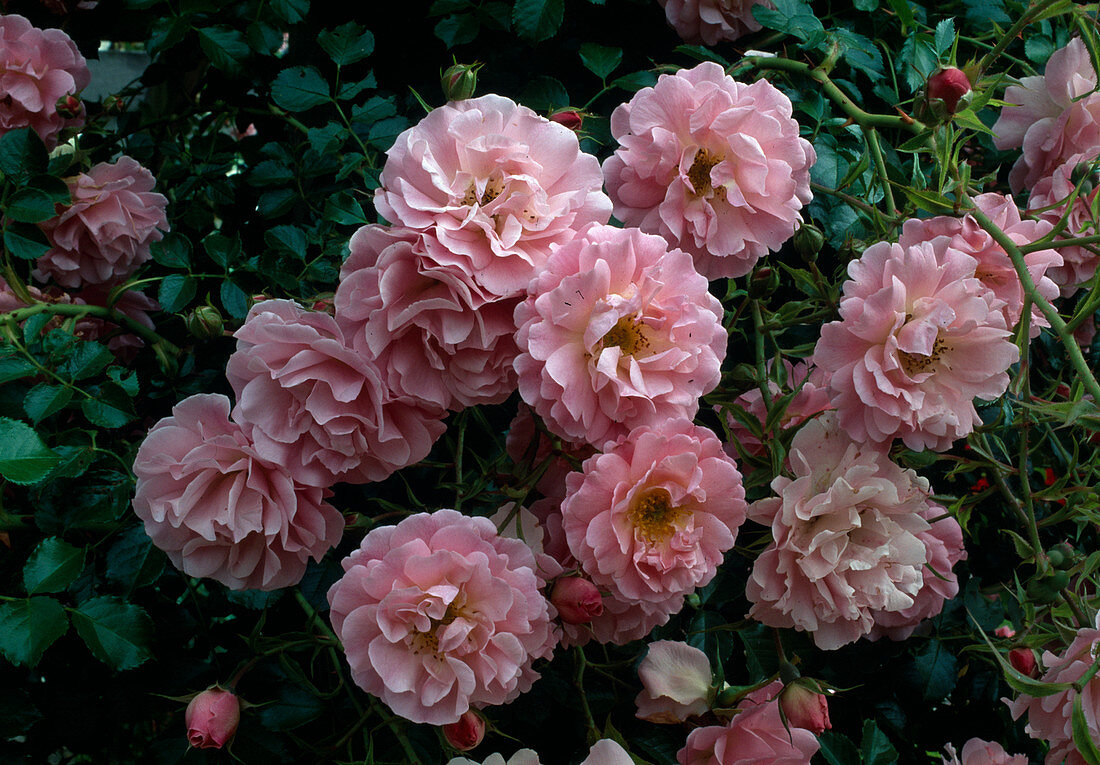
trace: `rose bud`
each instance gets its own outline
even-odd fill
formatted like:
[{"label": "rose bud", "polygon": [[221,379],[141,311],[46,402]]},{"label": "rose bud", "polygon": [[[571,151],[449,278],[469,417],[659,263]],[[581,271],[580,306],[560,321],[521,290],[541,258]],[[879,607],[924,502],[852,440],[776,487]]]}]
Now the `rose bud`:
[{"label": "rose bud", "polygon": [[569,624],[577,624],[588,623],[603,613],[603,604],[602,597],[596,586],[590,580],[580,577],[564,577],[556,580],[551,592],[550,601],[556,608],[562,621]]},{"label": "rose bud", "polygon": [[1029,677],[1038,677],[1037,662],[1033,650],[1029,648],[1017,648],[1009,651],[1008,656],[1009,662],[1018,672]]},{"label": "rose bud", "polygon": [[186,709],[185,720],[189,745],[195,748],[222,748],[235,734],[240,718],[240,702],[236,695],[217,686],[212,686],[193,698]]},{"label": "rose bud", "polygon": [[793,245],[805,262],[810,263],[815,261],[824,244],[824,235],[821,229],[811,224],[803,224],[795,233],[793,239]]},{"label": "rose bud", "polygon": [[751,297],[758,300],[766,298],[775,292],[779,288],[780,278],[778,272],[770,267],[765,266],[757,268],[750,279],[748,292]]},{"label": "rose bud", "polygon": [[224,322],[222,315],[214,306],[205,305],[197,308],[185,317],[184,322],[187,329],[196,339],[207,340],[219,337],[223,334]]},{"label": "rose bud", "polygon": [[461,64],[456,63],[441,73],[441,86],[445,97],[451,102],[471,98],[476,89],[477,72],[484,64],[476,63],[471,65]]},{"label": "rose bud", "polygon": [[925,97],[927,107],[931,114],[940,120],[947,119],[969,106],[972,87],[970,80],[962,70],[955,67],[946,67],[938,70],[930,76],[926,84]]},{"label": "rose bud", "polygon": [[484,738],[486,727],[485,719],[472,710],[467,710],[457,722],[444,725],[441,729],[446,740],[451,746],[460,751],[468,751],[477,747]]},{"label": "rose bud", "polygon": [[686,721],[689,717],[704,714],[709,708],[709,702],[712,696],[712,672],[708,656],[699,649],[678,641],[661,640],[651,643],[647,654],[638,667],[638,673],[644,689],[636,698],[637,717],[655,723],[674,724]]},{"label": "rose bud", "polygon": [[811,682],[799,680],[788,685],[784,688],[779,697],[780,708],[789,725],[808,730],[819,736],[824,730],[831,728],[826,697],[811,686]]},{"label": "rose bud", "polygon": [[68,94],[58,99],[56,103],[56,110],[59,115],[67,119],[73,119],[79,117],[82,113],[83,105],[80,99],[76,95]]},{"label": "rose bud", "polygon": [[570,108],[558,110],[549,115],[548,120],[561,124],[575,132],[579,132],[583,124],[584,116],[582,112],[576,109]]}]

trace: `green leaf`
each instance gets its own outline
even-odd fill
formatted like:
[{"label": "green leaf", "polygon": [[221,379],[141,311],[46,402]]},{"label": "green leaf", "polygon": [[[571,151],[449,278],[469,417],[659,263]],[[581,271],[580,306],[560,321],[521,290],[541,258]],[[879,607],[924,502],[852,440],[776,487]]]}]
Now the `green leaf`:
[{"label": "green leaf", "polygon": [[288,212],[298,200],[298,193],[292,189],[277,189],[261,195],[257,203],[257,213],[266,218],[276,218]]},{"label": "green leaf", "polygon": [[280,685],[280,698],[258,712],[259,717],[265,728],[282,731],[291,730],[302,725],[319,716],[324,711],[325,706],[320,699],[297,684],[287,682]]},{"label": "green leaf", "polygon": [[338,123],[332,122],[325,126],[308,129],[307,137],[312,149],[319,154],[324,155],[338,152],[349,136],[347,129]]},{"label": "green leaf", "polygon": [[174,313],[179,311],[189,304],[196,294],[197,286],[194,278],[177,274],[172,274],[163,279],[158,291],[158,299],[163,311]]},{"label": "green leaf", "polygon": [[956,35],[956,31],[953,18],[948,18],[939,22],[936,27],[934,35],[935,47],[938,54],[942,55],[948,51],[954,43]]},{"label": "green leaf", "polygon": [[915,654],[913,668],[915,672],[917,683],[921,689],[925,701],[939,701],[947,697],[955,687],[957,680],[957,659],[939,640],[931,639]]},{"label": "green leaf", "polygon": [[1093,730],[1091,730],[1083,708],[1083,693],[1074,693],[1071,723],[1074,744],[1079,753],[1088,765],[1100,765],[1100,749],[1097,745],[1097,739]]},{"label": "green leaf", "polygon": [[276,77],[271,86],[272,98],[279,107],[291,112],[301,112],[331,101],[329,84],[313,66],[299,66],[283,70]]},{"label": "green leaf", "polygon": [[50,175],[38,175],[30,179],[27,185],[43,192],[47,194],[55,204],[67,205],[71,204],[71,193],[67,184],[60,178]]},{"label": "green leaf", "polygon": [[308,13],[310,6],[309,0],[272,0],[271,5],[272,10],[279,16],[290,24],[296,24],[303,20]]},{"label": "green leaf", "polygon": [[22,179],[45,172],[48,164],[48,154],[45,146],[37,134],[30,128],[19,128],[7,132],[0,136],[0,171],[14,179]]},{"label": "green leaf", "polygon": [[832,765],[861,765],[860,753],[852,741],[842,734],[829,730],[822,733],[819,737],[820,751],[825,760]]},{"label": "green leaf", "polygon": [[107,370],[108,377],[116,383],[128,396],[133,397],[137,395],[139,391],[139,385],[136,371],[131,371],[127,374],[122,367],[112,367]]},{"label": "green leaf", "polygon": [[220,298],[222,305],[231,316],[237,319],[244,319],[247,315],[250,307],[248,295],[238,286],[234,283],[230,281],[225,281],[221,284],[220,291]]},{"label": "green leaf", "polygon": [[530,42],[539,42],[547,39],[555,34],[560,27],[564,16],[564,0],[515,0],[512,13],[513,28],[520,37]]},{"label": "green leaf", "polygon": [[27,591],[31,595],[59,592],[65,589],[79,576],[84,564],[85,550],[68,543],[57,537],[50,537],[43,540],[30,556],[23,569],[23,581]]},{"label": "green leaf", "polygon": [[350,192],[344,191],[332,195],[326,201],[324,212],[324,218],[343,225],[362,225],[366,223],[366,217],[359,203]]},{"label": "green leaf", "polygon": [[520,100],[523,104],[536,111],[549,111],[554,108],[568,106],[570,102],[570,97],[564,85],[558,80],[550,76],[540,75],[531,79],[521,93]]},{"label": "green leaf", "polygon": [[76,381],[96,375],[114,361],[114,357],[107,347],[97,342],[91,341],[80,341],[75,344],[67,357],[57,368],[57,372],[71,380]]},{"label": "green leaf", "polygon": [[223,268],[234,267],[238,265],[242,258],[242,246],[239,238],[230,238],[218,232],[213,232],[202,239],[202,244],[209,257]]},{"label": "green leaf", "polygon": [[873,720],[866,720],[863,727],[861,751],[863,765],[891,765],[897,762],[897,752],[887,737],[877,726]]},{"label": "green leaf", "polygon": [[12,687],[0,688],[0,739],[9,739],[16,736],[23,735],[39,720],[44,717],[34,704],[30,696],[25,690]]},{"label": "green leaf", "polygon": [[274,55],[281,47],[283,42],[282,33],[268,24],[261,22],[256,22],[249,25],[246,31],[246,38],[252,50],[263,55]]},{"label": "green leaf", "polygon": [[30,376],[36,373],[37,367],[26,359],[15,357],[0,358],[0,384],[5,383]]},{"label": "green leaf", "polygon": [[153,258],[156,262],[169,268],[189,269],[191,265],[192,246],[190,240],[183,234],[176,232],[171,232],[164,235],[163,239],[151,244],[150,251]]},{"label": "green leaf", "polygon": [[149,645],[153,629],[152,621],[143,609],[116,597],[106,596],[85,601],[72,614],[73,623],[78,633],[96,657],[114,669],[121,670],[130,669],[140,665],[151,657]]},{"label": "green leaf", "polygon": [[580,46],[579,54],[584,66],[603,81],[621,64],[623,53],[622,48],[605,46],[592,43],[585,43]]},{"label": "green leaf", "polygon": [[26,187],[17,191],[12,195],[4,212],[7,217],[15,221],[27,223],[36,223],[50,219],[56,216],[54,203],[50,195],[39,189]]},{"label": "green leaf", "polygon": [[866,12],[875,12],[879,7],[879,0],[854,0],[854,5],[856,9]]},{"label": "green leaf", "polygon": [[3,236],[4,246],[15,257],[28,260],[39,258],[51,249],[51,245],[38,227],[33,225],[18,223],[13,223],[5,226]]},{"label": "green leaf", "polygon": [[123,532],[107,553],[106,560],[107,566],[105,574],[108,580],[124,585],[131,590],[154,583],[164,569],[165,555],[152,543],[143,526],[139,524]]},{"label": "green leaf", "polygon": [[46,383],[40,383],[28,391],[23,401],[23,408],[27,415],[35,424],[64,408],[71,400],[73,393],[72,389],[65,386]]},{"label": "green leaf", "polygon": [[914,26],[915,20],[913,12],[906,0],[886,0],[890,7],[898,17],[902,24],[903,31]]},{"label": "green leaf", "polygon": [[36,483],[46,476],[58,460],[58,456],[44,444],[32,428],[25,423],[4,417],[0,417],[0,475],[13,483],[25,485]]},{"label": "green leaf", "polygon": [[250,49],[245,37],[240,31],[224,26],[205,27],[198,30],[199,41],[201,48],[216,68],[230,72],[238,71],[242,60],[248,56]]},{"label": "green leaf", "polygon": [[47,648],[68,630],[68,622],[64,608],[54,599],[47,597],[35,597],[27,599],[0,603],[0,652],[13,664],[31,667],[36,665]]},{"label": "green leaf", "polygon": [[467,13],[449,15],[439,21],[434,28],[434,33],[436,37],[443,41],[449,50],[457,45],[469,43],[476,39],[480,26],[478,19],[475,15]]},{"label": "green leaf", "polygon": [[304,259],[308,245],[308,240],[306,235],[300,228],[289,225],[281,225],[272,228],[265,232],[264,237],[265,243],[271,248],[288,253],[296,257]]},{"label": "green leaf", "polygon": [[816,17],[808,4],[802,0],[775,0],[775,8],[769,8],[762,5],[752,5],[752,14],[759,23],[768,28],[788,34],[802,40],[806,47],[816,45],[825,39],[825,32],[821,21]]},{"label": "green leaf", "polygon": [[81,409],[87,419],[92,423],[104,428],[118,428],[130,422],[136,417],[132,400],[119,385],[112,383],[104,383],[91,391],[94,398],[87,398],[82,401]]},{"label": "green leaf", "polygon": [[318,36],[318,43],[329,55],[336,64],[340,66],[351,64],[369,56],[374,50],[374,38],[372,33],[353,21],[344,24],[332,30],[323,30]]}]

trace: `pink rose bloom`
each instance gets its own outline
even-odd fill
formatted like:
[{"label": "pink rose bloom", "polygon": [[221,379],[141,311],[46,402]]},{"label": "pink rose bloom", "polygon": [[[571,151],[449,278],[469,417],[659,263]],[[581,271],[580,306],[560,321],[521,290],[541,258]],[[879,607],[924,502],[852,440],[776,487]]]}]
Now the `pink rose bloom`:
[{"label": "pink rose bloom", "polygon": [[551,431],[568,440],[589,442],[599,449],[641,425],[657,426],[669,418],[693,417],[698,409],[698,398],[717,386],[727,341],[720,302],[708,292],[708,281],[696,272],[689,255],[679,250],[668,251],[663,239],[633,230],[594,225],[572,242],[557,249],[539,276],[531,284],[528,298],[516,308],[517,342],[521,351],[515,362],[522,398],[533,407]]},{"label": "pink rose bloom", "polygon": [[235,590],[251,589],[272,590],[297,584],[303,576],[309,559],[320,560],[340,539],[345,524],[342,515],[324,501],[326,490],[297,484],[283,467],[262,457],[240,428],[229,420],[229,399],[218,394],[193,395],[173,407],[172,416],[160,420],[150,431],[138,450],[134,465],[137,483],[133,507],[154,544],[166,553],[173,564],[189,576],[212,578]]},{"label": "pink rose bloom", "polygon": [[737,532],[745,517],[744,489],[735,462],[724,453],[720,442],[712,432],[685,419],[669,420],[660,428],[639,427],[605,453],[586,460],[582,473],[571,473],[567,479],[568,494],[562,505],[563,527],[571,550],[593,582],[622,602],[639,604],[647,611],[665,613],[671,599],[678,599],[711,581],[726,551],[733,547]]},{"label": "pink rose bloom", "polygon": [[455,722],[471,707],[509,703],[528,689],[538,676],[532,668],[533,660],[549,657],[556,641],[548,602],[540,591],[545,585],[536,556],[522,541],[499,536],[492,522],[446,509],[410,516],[395,526],[376,527],[367,534],[360,547],[342,562],[346,574],[328,591],[333,627],[344,647],[355,684],[388,704],[395,713],[411,721],[440,725]]},{"label": "pink rose bloom", "polygon": [[879,612],[904,612],[914,607],[924,583],[924,566],[929,557],[924,537],[930,527],[924,516],[928,508],[928,481],[892,463],[884,452],[858,444],[840,429],[834,412],[827,412],[807,424],[794,436],[789,455],[792,478],[780,475],[770,485],[779,496],[756,501],[749,508],[750,519],[771,527],[773,541],[757,559],[745,593],[753,604],[749,616],[767,625],[810,632],[818,648],[833,650],[872,632]]},{"label": "pink rose bloom", "polygon": [[[785,358],[783,364],[786,371],[787,386],[783,387],[769,378],[768,385],[773,401],[794,392],[777,424],[780,431],[796,427],[806,420],[831,407],[826,378],[821,369],[803,361],[793,364]],[[727,421],[730,431],[731,442],[727,446],[727,453],[737,457],[737,444],[749,456],[761,456],[766,450],[760,440],[739,420],[731,413],[727,413]],[[755,418],[763,430],[769,415],[760,388],[753,388],[738,396],[733,403]],[[770,438],[779,434],[764,430],[765,436]]]},{"label": "pink rose bloom", "polygon": [[644,689],[635,699],[637,708],[636,717],[655,723],[675,724],[686,721],[690,717],[703,714],[709,710],[712,693],[712,672],[710,662],[706,654],[699,649],[678,641],[660,640],[650,644],[647,654],[638,667],[638,673]]},{"label": "pink rose bloom", "polygon": [[1032,187],[1075,153],[1088,153],[1100,148],[1100,94],[1095,93],[1097,78],[1087,48],[1079,38],[1074,38],[1067,46],[1054,52],[1048,60],[1044,75],[1022,78],[1017,85],[1008,86],[1004,95],[1005,106],[993,127],[994,143],[998,149],[1022,148],[1023,153],[1011,170],[1009,181],[1013,192]]},{"label": "pink rose bloom", "polygon": [[339,285],[335,296],[336,318],[353,349],[376,363],[388,388],[397,395],[407,396],[432,409],[455,410],[482,403],[501,403],[516,388],[512,363],[518,351],[515,345],[513,313],[517,300],[502,300],[477,286],[468,274],[452,265],[441,265],[429,253],[443,250],[433,238],[405,229],[373,225],[360,228],[350,240],[350,255],[341,268]]},{"label": "pink rose bloom", "polygon": [[[601,739],[592,746],[588,755],[579,765],[633,765],[634,761],[622,746],[610,739]],[[501,754],[490,755],[482,764],[462,757],[451,759],[446,765],[542,765],[536,752],[529,749],[520,749],[507,762]]]},{"label": "pink rose bloom", "polygon": [[958,562],[967,558],[961,527],[953,517],[948,516],[946,508],[929,500],[927,509],[921,511],[920,516],[929,522],[929,528],[916,535],[924,542],[926,549],[926,561],[922,570],[923,584],[916,594],[912,605],[899,611],[882,610],[872,613],[875,624],[868,636],[872,641],[884,636],[898,641],[907,639],[923,620],[938,615],[946,602],[957,595],[959,588],[958,579],[953,570]]},{"label": "pink rose bloom", "polygon": [[[1094,188],[1089,194],[1079,194],[1067,211],[1065,203],[1076,187],[1072,177],[1078,165],[1083,163],[1087,166],[1094,158],[1094,154],[1075,154],[1051,173],[1039,179],[1032,189],[1028,201],[1028,210],[1053,225],[1058,223],[1063,216],[1068,216],[1064,237],[1088,236],[1096,232],[1091,209],[1099,190]],[[1061,289],[1061,295],[1067,297],[1073,295],[1082,284],[1091,280],[1096,270],[1100,257],[1084,246],[1064,246],[1057,249],[1063,260],[1063,265],[1050,267],[1047,274]]]},{"label": "pink rose bloom", "polygon": [[810,759],[820,746],[815,735],[807,730],[793,726],[785,728],[776,698],[783,685],[778,680],[766,687],[750,693],[741,703],[742,709],[727,725],[697,728],[689,734],[684,748],[677,753],[677,762],[681,765],[757,765],[761,763],[772,765],[809,765]]},{"label": "pink rose bloom", "polygon": [[188,742],[191,747],[203,749],[209,748],[220,749],[233,737],[238,727],[240,716],[240,701],[232,692],[214,686],[195,696],[188,705],[185,711],[185,722],[188,732]]},{"label": "pink rose bloom", "polygon": [[[1032,738],[1044,740],[1051,746],[1044,765],[1086,765],[1086,761],[1074,744],[1071,721],[1076,691],[1070,689],[1048,696],[1036,698],[1022,693],[1015,701],[1007,702],[1013,718],[1017,720],[1026,712],[1029,718],[1025,730]],[[1068,649],[1061,655],[1046,650],[1041,658],[1046,671],[1039,679],[1045,683],[1076,683],[1089,670],[1100,650],[1100,614],[1098,614],[1096,628],[1080,628]],[[1100,675],[1094,675],[1084,687],[1082,693],[1082,705],[1087,728],[1093,741],[1100,741]]]},{"label": "pink rose bloom", "polygon": [[64,287],[75,288],[85,285],[115,284],[122,281],[151,257],[150,245],[161,239],[168,226],[165,211],[168,199],[152,191],[155,181],[151,173],[130,157],[122,156],[114,163],[100,163],[68,181],[72,202],[59,216],[39,224],[53,247],[37,261],[34,277],[42,281],[51,278]]},{"label": "pink rose bloom", "polygon": [[756,5],[774,9],[773,4],[767,0],[756,2],[749,0],[657,0],[665,11],[667,21],[684,41],[694,44],[716,45],[723,41],[733,41],[748,33],[758,31],[762,28],[753,16],[752,8]]},{"label": "pink rose bloom", "polygon": [[666,624],[673,613],[678,613],[684,605],[684,596],[676,595],[661,603],[627,601],[605,590],[602,594],[602,612],[584,624],[562,623],[561,647],[584,646],[592,640],[602,644],[624,645],[647,636],[654,628]]},{"label": "pink rose bloom", "polygon": [[1028,758],[1024,755],[1009,755],[999,743],[988,742],[978,738],[972,738],[963,745],[961,761],[950,743],[944,747],[948,756],[942,758],[943,765],[1028,765]]},{"label": "pink rose bloom", "polygon": [[888,445],[897,436],[911,449],[944,451],[980,423],[972,399],[994,400],[1006,391],[1009,379],[1007,369],[1018,360],[1018,350],[1008,333],[1003,302],[975,277],[977,259],[949,246],[946,237],[905,246],[883,242],[868,247],[861,258],[850,263],[840,306],[841,320],[825,324],[814,352],[814,362],[830,376],[830,387],[842,427],[857,441]]},{"label": "pink rose bloom", "polygon": [[388,152],[374,204],[387,221],[431,234],[444,246],[432,254],[440,265],[456,268],[490,293],[500,297],[518,297],[545,262],[553,245],[564,244],[589,223],[607,223],[612,207],[603,190],[598,160],[580,150],[575,132],[503,97],[488,95],[449,103],[432,111],[418,124],[402,133]]},{"label": "pink rose bloom", "polygon": [[[1008,254],[968,213],[963,217],[939,216],[927,219],[910,219],[904,222],[899,244],[904,249],[940,236],[948,238],[947,246],[971,256],[977,261],[974,276],[1005,304],[1003,309],[1008,329],[1014,328],[1020,320],[1025,296],[1022,285]],[[1045,221],[1024,220],[1011,197],[988,192],[974,198],[975,205],[1017,245],[1030,244],[1048,234],[1054,225]],[[1030,276],[1040,295],[1050,301],[1059,296],[1058,286],[1048,273],[1062,265],[1062,257],[1054,248],[1027,253],[1024,259]],[[1034,338],[1049,324],[1038,308],[1033,307],[1029,327],[1030,336]]]},{"label": "pink rose bloom", "polygon": [[809,169],[817,157],[811,144],[800,137],[789,98],[764,79],[748,85],[734,80],[716,63],[706,61],[692,69],[661,76],[655,86],[638,91],[629,103],[618,106],[611,116],[611,132],[621,146],[604,164],[604,175],[616,218],[643,231],[661,235],[672,245],[692,254],[699,271],[710,279],[743,276],[770,250],[777,250],[794,232],[801,219],[799,210],[811,201]]},{"label": "pink rose bloom", "polygon": [[227,364],[226,375],[238,399],[232,417],[250,432],[259,454],[284,466],[302,483],[326,487],[338,481],[358,483],[383,480],[395,471],[424,459],[445,428],[436,416],[404,401],[390,398],[375,366],[348,346],[335,319],[326,313],[307,311],[290,300],[267,300],[253,306],[244,325],[235,333],[239,345]]},{"label": "pink rose bloom", "polygon": [[14,129],[29,127],[35,131],[50,150],[56,147],[61,131],[67,128],[78,129],[84,125],[84,108],[81,103],[77,114],[68,118],[58,113],[57,103],[60,99],[77,94],[90,83],[90,73],[85,59],[69,36],[59,29],[42,30],[34,27],[22,15],[0,15],[0,135]]}]

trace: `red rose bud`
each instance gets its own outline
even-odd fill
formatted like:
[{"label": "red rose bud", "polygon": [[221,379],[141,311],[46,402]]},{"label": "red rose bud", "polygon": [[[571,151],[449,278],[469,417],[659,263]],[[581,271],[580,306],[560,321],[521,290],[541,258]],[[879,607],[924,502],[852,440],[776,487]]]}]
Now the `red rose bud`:
[{"label": "red rose bud", "polygon": [[125,111],[128,104],[127,99],[114,95],[106,97],[103,101],[103,109],[106,114],[111,115],[121,114]]},{"label": "red rose bud", "polygon": [[1037,662],[1033,650],[1029,648],[1017,648],[1009,651],[1008,655],[1009,663],[1020,673],[1033,678],[1038,677]]},{"label": "red rose bud", "polygon": [[185,720],[189,745],[195,748],[221,748],[235,735],[240,717],[240,701],[232,692],[213,686],[192,699],[185,712]]},{"label": "red rose bud", "polygon": [[477,747],[484,738],[486,727],[485,719],[471,710],[467,710],[457,722],[442,726],[442,731],[445,738],[451,746],[460,751],[468,751]]},{"label": "red rose bud", "polygon": [[961,111],[969,106],[972,87],[970,80],[962,70],[955,67],[940,68],[929,77],[926,86],[926,103],[931,113],[939,119],[946,119]]},{"label": "red rose bud", "polygon": [[76,95],[66,95],[58,99],[56,103],[56,109],[58,114],[63,117],[69,119],[75,118],[81,115],[83,108],[82,102]]},{"label": "red rose bud", "polygon": [[784,716],[790,726],[806,729],[817,735],[831,728],[826,697],[812,688],[805,682],[795,681],[784,688],[779,697],[779,703]]},{"label": "red rose bud", "polygon": [[575,132],[579,132],[583,124],[584,117],[583,113],[576,109],[569,108],[556,111],[549,116],[550,121],[555,122],[564,126]]},{"label": "red rose bud", "polygon": [[445,97],[450,101],[455,101],[471,98],[476,89],[477,79],[477,72],[484,64],[478,63],[470,65],[456,63],[441,73],[441,86]]},{"label": "red rose bud", "polygon": [[603,611],[602,597],[597,588],[591,581],[580,577],[564,577],[556,580],[551,592],[550,600],[557,610],[562,621],[571,624],[580,624],[590,622],[596,617],[600,616]]}]

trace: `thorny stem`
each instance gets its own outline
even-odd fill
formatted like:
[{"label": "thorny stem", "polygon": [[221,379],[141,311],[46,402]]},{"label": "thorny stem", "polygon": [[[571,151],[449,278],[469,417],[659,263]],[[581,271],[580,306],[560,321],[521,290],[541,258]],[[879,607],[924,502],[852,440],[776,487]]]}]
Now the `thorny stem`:
[{"label": "thorny stem", "polygon": [[31,306],[0,314],[0,322],[17,324],[37,314],[50,313],[60,316],[71,316],[75,317],[92,316],[104,319],[123,327],[153,344],[159,345],[173,355],[179,355],[182,350],[154,331],[118,311],[100,306],[59,303],[39,303]]},{"label": "thorny stem", "polygon": [[597,740],[601,734],[600,730],[596,724],[586,697],[583,686],[584,673],[587,665],[587,661],[582,647],[578,646],[574,649],[575,665],[576,669],[574,679],[574,685],[578,692],[590,737]]},{"label": "thorny stem", "polygon": [[877,130],[872,128],[865,133],[868,145],[874,160],[877,172],[880,178],[885,197],[887,212],[890,217],[895,217],[897,213],[895,202],[890,182],[887,173],[883,155],[879,142]]},{"label": "thorny stem", "polygon": [[[998,462],[990,460],[990,465],[996,486],[1027,532],[1037,565],[1041,570],[1045,570],[1047,565],[1046,557],[1043,553],[1036,520],[1033,511],[1029,514],[1008,486],[1003,473],[1003,466]],[[989,453],[989,445],[984,436],[979,436],[982,440],[982,447]]]},{"label": "thorny stem", "polygon": [[752,309],[754,324],[755,354],[758,383],[764,405],[770,409],[772,398],[769,388],[765,359],[764,336],[764,330],[759,300],[752,300]]}]

